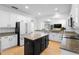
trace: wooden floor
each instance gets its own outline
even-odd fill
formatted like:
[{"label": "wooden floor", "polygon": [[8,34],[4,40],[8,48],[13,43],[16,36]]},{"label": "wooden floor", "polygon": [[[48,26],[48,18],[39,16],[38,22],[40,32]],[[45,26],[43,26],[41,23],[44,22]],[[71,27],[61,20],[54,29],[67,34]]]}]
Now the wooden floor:
[{"label": "wooden floor", "polygon": [[[47,47],[41,54],[42,55],[60,55],[61,54],[60,47],[60,43],[53,41],[49,41],[48,49]],[[17,47],[19,46],[12,48],[6,50],[1,53],[3,55],[24,55],[24,47],[23,46],[21,47]]]}]

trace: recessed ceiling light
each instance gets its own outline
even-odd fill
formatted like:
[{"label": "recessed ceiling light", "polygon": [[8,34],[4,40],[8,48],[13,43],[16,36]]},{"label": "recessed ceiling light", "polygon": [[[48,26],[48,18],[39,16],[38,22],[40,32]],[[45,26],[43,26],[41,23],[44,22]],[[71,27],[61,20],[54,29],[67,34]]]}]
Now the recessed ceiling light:
[{"label": "recessed ceiling light", "polygon": [[59,9],[57,8],[53,9],[56,11]]},{"label": "recessed ceiling light", "polygon": [[38,15],[41,15],[40,11],[39,13],[38,11]]},{"label": "recessed ceiling light", "polygon": [[47,19],[47,21],[51,21],[51,19]]},{"label": "recessed ceiling light", "polygon": [[26,9],[30,8],[28,7],[30,6],[25,6]]}]

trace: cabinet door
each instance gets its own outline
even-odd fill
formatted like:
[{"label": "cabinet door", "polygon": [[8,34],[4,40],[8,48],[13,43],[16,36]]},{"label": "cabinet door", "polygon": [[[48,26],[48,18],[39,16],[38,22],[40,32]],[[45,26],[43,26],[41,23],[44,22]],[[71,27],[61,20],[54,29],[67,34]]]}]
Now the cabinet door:
[{"label": "cabinet door", "polygon": [[11,13],[10,19],[10,23],[11,27],[15,27],[15,26],[17,19],[17,14],[15,14]]},{"label": "cabinet door", "polygon": [[51,32],[49,35],[49,40],[53,40],[53,34]]},{"label": "cabinet door", "polygon": [[33,50],[34,52],[33,47],[33,42],[28,39],[25,39],[24,44],[24,55],[33,55],[34,54]]},{"label": "cabinet door", "polygon": [[6,37],[2,37],[1,40],[1,50],[5,50],[5,49],[9,48],[9,41],[7,40],[9,40],[7,36]]},{"label": "cabinet door", "polygon": [[21,29],[20,27],[20,34],[25,34],[26,32],[26,30],[27,24],[23,22],[21,22],[20,25]]},{"label": "cabinet door", "polygon": [[2,38],[0,36],[0,54],[1,52],[1,40]]},{"label": "cabinet door", "polygon": [[24,45],[24,37],[20,37],[20,46]]},{"label": "cabinet door", "polygon": [[0,11],[0,27],[8,27],[9,25],[10,20],[9,22],[10,19],[10,13],[4,11]]},{"label": "cabinet door", "polygon": [[41,38],[40,38],[34,41],[34,55],[39,55],[41,51]]},{"label": "cabinet door", "polygon": [[15,35],[11,35],[13,36],[9,36],[9,39],[10,47],[16,46],[17,44],[17,36]]},{"label": "cabinet door", "polygon": [[12,46],[16,46],[17,44],[17,35],[13,35],[12,38]]},{"label": "cabinet door", "polygon": [[59,37],[59,34],[58,33],[54,33],[54,37],[55,41],[58,41]]},{"label": "cabinet door", "polygon": [[45,37],[45,47],[48,47],[49,41],[48,35],[46,36]]},{"label": "cabinet door", "polygon": [[43,51],[44,50],[46,46],[45,47],[46,42],[46,40],[45,42],[46,37],[42,37],[41,40],[41,51]]}]

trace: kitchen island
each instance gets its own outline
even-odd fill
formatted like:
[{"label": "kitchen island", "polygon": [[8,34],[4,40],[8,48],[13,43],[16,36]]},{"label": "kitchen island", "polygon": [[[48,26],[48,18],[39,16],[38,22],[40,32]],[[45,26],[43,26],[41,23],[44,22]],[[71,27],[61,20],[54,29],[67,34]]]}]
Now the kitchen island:
[{"label": "kitchen island", "polygon": [[34,32],[29,34],[25,36],[24,37],[24,55],[38,55],[48,47],[48,41],[49,43],[48,34],[46,33],[38,32]]}]

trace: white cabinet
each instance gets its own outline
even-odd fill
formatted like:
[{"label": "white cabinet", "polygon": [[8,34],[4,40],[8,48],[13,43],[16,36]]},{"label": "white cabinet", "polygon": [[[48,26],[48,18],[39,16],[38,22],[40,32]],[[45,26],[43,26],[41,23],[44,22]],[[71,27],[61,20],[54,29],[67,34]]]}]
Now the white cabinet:
[{"label": "white cabinet", "polygon": [[11,12],[10,19],[10,24],[9,22],[10,26],[11,27],[15,27],[16,23],[17,19],[18,21],[17,16],[19,15],[12,13]]},{"label": "white cabinet", "polygon": [[32,32],[31,23],[29,23],[31,22],[27,23],[27,33],[31,33]]},{"label": "white cabinet", "polygon": [[13,13],[0,10],[0,27],[15,27],[16,22],[20,21],[21,23],[21,21],[26,22],[27,22],[32,18],[28,17],[18,14]]},{"label": "white cabinet", "polygon": [[1,51],[6,49],[9,48],[9,39],[6,35],[5,37],[1,37]]},{"label": "white cabinet", "polygon": [[0,49],[1,48],[0,50],[2,51],[8,48],[10,48],[17,45],[17,35],[10,35],[12,36],[8,36],[2,37],[0,39],[1,45]]},{"label": "white cabinet", "polygon": [[79,27],[79,5],[77,4],[73,4],[72,7],[70,15],[72,15],[74,23],[74,28],[75,26]]},{"label": "white cabinet", "polygon": [[16,14],[4,11],[0,11],[0,27],[15,27],[15,24],[17,20],[17,16],[19,15]]},{"label": "white cabinet", "polygon": [[25,34],[27,31],[27,23],[21,22],[20,23],[20,34]]},{"label": "white cabinet", "polygon": [[62,36],[62,34],[58,33],[50,33],[49,36],[49,40],[51,40],[61,42]]},{"label": "white cabinet", "polygon": [[8,27],[10,25],[8,25],[10,18],[10,13],[4,11],[0,11],[0,27]]},{"label": "white cabinet", "polygon": [[9,36],[9,45],[10,43],[9,47],[12,47],[17,45],[17,35],[13,35]]},{"label": "white cabinet", "polygon": [[79,4],[72,4],[72,7],[70,15],[72,15],[74,23],[74,27],[73,25],[74,29],[73,30],[77,33],[79,34]]},{"label": "white cabinet", "polygon": [[27,25],[27,33],[35,32],[33,31],[35,30],[34,23],[32,22],[28,22]]},{"label": "white cabinet", "polygon": [[20,37],[20,46],[23,46],[24,44],[24,37]]}]

